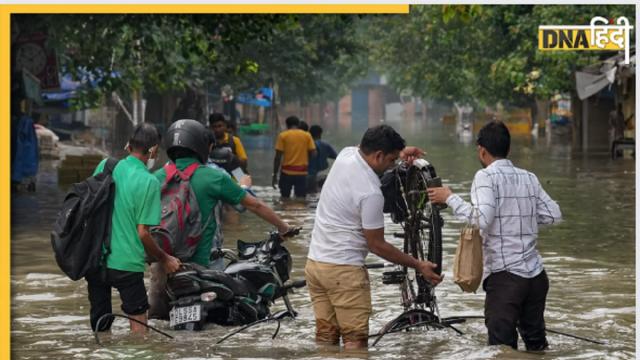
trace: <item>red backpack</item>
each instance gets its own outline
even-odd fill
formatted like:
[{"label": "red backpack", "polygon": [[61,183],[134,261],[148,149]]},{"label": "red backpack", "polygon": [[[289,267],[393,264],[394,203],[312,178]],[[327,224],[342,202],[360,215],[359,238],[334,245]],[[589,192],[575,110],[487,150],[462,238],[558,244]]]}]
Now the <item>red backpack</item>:
[{"label": "red backpack", "polygon": [[151,228],[151,234],[159,247],[167,253],[183,261],[187,261],[192,257],[201,238],[203,230],[210,220],[211,215],[205,224],[202,224],[201,214],[195,193],[190,184],[190,179],[200,164],[196,163],[190,165],[183,171],[178,170],[175,164],[171,162],[165,165],[166,179],[161,189],[161,196],[162,212],[160,225]]}]

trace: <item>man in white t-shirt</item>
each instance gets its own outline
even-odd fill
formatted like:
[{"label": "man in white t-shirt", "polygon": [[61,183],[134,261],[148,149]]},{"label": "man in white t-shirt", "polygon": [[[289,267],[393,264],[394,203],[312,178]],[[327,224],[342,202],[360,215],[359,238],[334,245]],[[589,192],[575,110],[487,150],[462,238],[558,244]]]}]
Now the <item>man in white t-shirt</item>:
[{"label": "man in white t-shirt", "polygon": [[424,153],[419,148],[405,146],[405,141],[394,129],[386,124],[367,129],[358,147],[348,147],[342,150],[335,161],[323,187],[319,200],[305,272],[305,276],[313,305],[316,322],[316,343],[339,344],[341,336],[346,349],[366,347],[368,338],[368,322],[372,311],[369,279],[364,260],[369,251],[391,262],[418,269],[434,286],[443,279],[433,271],[436,265],[426,261],[419,261],[384,241],[384,217],[383,212],[384,198],[380,188],[379,175],[392,166],[399,157],[407,161],[411,161]]}]

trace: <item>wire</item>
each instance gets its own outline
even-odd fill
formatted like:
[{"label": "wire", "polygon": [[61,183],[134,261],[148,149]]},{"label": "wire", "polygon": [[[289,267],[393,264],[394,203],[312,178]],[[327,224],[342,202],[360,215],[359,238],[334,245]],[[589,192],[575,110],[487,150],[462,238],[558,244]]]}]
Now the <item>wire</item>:
[{"label": "wire", "polygon": [[[554,334],[561,335],[577,339],[596,344],[601,345],[607,345],[607,343],[599,340],[595,340],[583,337],[576,335],[563,332],[547,328],[544,330],[548,332]],[[454,316],[452,317],[444,318],[443,321],[451,320],[464,319],[484,319],[484,316]]]},{"label": "wire", "polygon": [[275,339],[279,332],[281,325],[280,319],[275,319],[277,322],[277,326],[276,330],[272,336],[272,340]]},{"label": "wire", "polygon": [[547,328],[546,331],[552,333],[559,335],[561,335],[577,339],[596,344],[601,345],[607,345],[606,343],[598,340],[589,339],[584,337],[581,337],[576,335],[565,333]]},{"label": "wire", "polygon": [[278,326],[277,327],[276,331],[272,337],[274,340],[277,335],[280,328],[280,320],[275,318],[270,317],[268,318],[262,319],[251,323],[244,326],[239,329],[233,331],[222,338],[216,342],[216,345],[221,343],[232,336],[237,334],[255,325],[257,325],[264,322],[273,321],[277,321]]},{"label": "wire", "polygon": [[171,339],[174,337],[156,328],[131,317],[124,315],[120,314],[106,313],[100,317],[96,323],[96,326],[94,331],[94,335],[97,345],[101,345],[98,334],[102,320],[108,317],[120,317],[125,318],[140,324],[144,326],[149,329],[153,330]]}]

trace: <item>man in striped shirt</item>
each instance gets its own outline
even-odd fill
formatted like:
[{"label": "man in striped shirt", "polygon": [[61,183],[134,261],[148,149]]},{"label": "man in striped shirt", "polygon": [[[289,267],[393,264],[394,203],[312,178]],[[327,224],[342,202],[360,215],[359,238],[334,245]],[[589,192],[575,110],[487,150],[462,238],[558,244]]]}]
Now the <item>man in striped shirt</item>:
[{"label": "man in striped shirt", "polygon": [[471,203],[465,201],[446,187],[428,189],[429,197],[433,202],[446,203],[453,211],[455,216],[470,223],[479,225],[483,239],[484,270],[483,287],[486,293],[485,306],[485,323],[488,330],[488,345],[505,344],[517,349],[517,330],[522,338],[528,351],[539,351],[548,348],[545,330],[544,311],[549,282],[542,263],[542,259],[536,247],[539,225],[561,222],[560,208],[543,189],[534,173],[516,167],[506,158],[510,148],[510,134],[503,122],[491,122],[484,126],[478,134],[477,147],[479,159],[484,168],[475,173],[470,196]]}]

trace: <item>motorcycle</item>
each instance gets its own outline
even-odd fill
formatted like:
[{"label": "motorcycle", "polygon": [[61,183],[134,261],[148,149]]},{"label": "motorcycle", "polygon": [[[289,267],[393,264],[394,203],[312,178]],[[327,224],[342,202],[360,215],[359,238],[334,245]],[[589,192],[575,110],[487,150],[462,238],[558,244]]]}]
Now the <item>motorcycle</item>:
[{"label": "motorcycle", "polygon": [[[251,243],[238,240],[236,253],[226,249],[216,249],[212,254],[212,259],[224,257],[230,261],[223,271],[209,269],[193,263],[184,263],[180,270],[167,278],[166,290],[169,297],[170,310],[169,315],[170,327],[175,330],[202,330],[208,322],[220,325],[245,325],[267,319],[281,319],[285,317],[295,318],[297,314],[289,301],[288,292],[306,285],[305,280],[291,281],[290,276],[292,261],[290,253],[282,243],[284,239],[276,232],[272,232],[267,239],[256,243]],[[287,309],[272,315],[269,308],[279,297],[283,299]],[[285,237],[297,235],[301,229],[297,228],[284,235]]]}]

